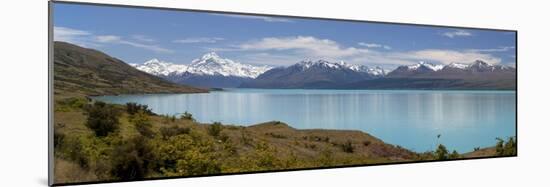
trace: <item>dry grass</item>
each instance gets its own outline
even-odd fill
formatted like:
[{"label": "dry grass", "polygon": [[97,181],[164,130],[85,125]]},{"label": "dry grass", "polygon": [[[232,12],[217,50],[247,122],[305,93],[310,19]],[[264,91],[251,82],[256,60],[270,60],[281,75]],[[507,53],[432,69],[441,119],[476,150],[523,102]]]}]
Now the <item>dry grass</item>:
[{"label": "dry grass", "polygon": [[55,183],[64,183],[79,182],[92,181],[96,181],[98,180],[97,176],[93,173],[82,168],[77,164],[62,159],[56,158],[54,162],[55,166],[54,164]]}]

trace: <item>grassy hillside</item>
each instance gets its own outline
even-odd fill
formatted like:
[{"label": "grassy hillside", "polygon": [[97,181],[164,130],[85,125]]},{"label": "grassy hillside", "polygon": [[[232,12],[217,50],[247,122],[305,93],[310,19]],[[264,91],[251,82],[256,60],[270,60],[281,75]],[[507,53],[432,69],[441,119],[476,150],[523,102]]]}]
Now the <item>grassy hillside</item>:
[{"label": "grassy hillside", "polygon": [[[55,149],[56,161],[56,182],[60,183],[96,180],[125,180],[139,178],[170,176],[181,176],[273,170],[383,163],[421,160],[421,155],[397,146],[388,144],[368,134],[358,131],[336,130],[297,130],[284,123],[275,121],[263,123],[247,127],[227,124],[197,122],[191,117],[176,117],[137,113],[133,114],[128,113],[124,105],[109,105],[118,115],[118,128],[105,136],[97,136],[92,129],[86,126],[90,105],[75,105],[68,102],[57,107],[54,118],[56,125],[55,131],[56,135]],[[121,176],[116,172],[127,172],[116,168],[120,164],[143,173],[138,176]],[[124,152],[130,152],[134,149],[147,149],[147,153],[137,157],[116,152],[119,148],[129,149]],[[140,130],[139,121],[146,121],[150,130]],[[116,158],[121,157],[130,162],[135,158],[137,163],[127,163]],[[134,141],[139,141],[139,147],[124,148],[135,143]],[[142,163],[143,159],[148,159],[149,163]]]},{"label": "grassy hillside", "polygon": [[65,42],[54,42],[54,91],[56,96],[78,96],[101,95],[131,94],[146,93],[192,93],[207,92],[207,90],[186,86],[178,85],[140,71],[120,60],[98,51],[81,47]]}]

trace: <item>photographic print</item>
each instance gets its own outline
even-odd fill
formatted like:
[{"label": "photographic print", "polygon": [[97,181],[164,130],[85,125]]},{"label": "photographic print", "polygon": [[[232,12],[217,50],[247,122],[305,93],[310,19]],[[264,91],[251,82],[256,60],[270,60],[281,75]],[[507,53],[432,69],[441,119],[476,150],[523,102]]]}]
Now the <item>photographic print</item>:
[{"label": "photographic print", "polygon": [[53,88],[51,93],[52,141],[51,168],[53,185],[128,181],[169,178],[391,164],[517,156],[516,105],[517,88],[516,31],[393,23],[171,9],[60,2],[50,2],[50,64]]}]

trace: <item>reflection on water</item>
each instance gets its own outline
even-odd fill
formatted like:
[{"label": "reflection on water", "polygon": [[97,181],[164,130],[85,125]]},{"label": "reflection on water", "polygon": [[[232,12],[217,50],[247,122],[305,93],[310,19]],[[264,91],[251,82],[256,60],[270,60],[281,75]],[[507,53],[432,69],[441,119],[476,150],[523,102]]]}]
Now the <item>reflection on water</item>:
[{"label": "reflection on water", "polygon": [[[302,90],[230,89],[225,91],[197,94],[141,95],[103,96],[96,99],[117,103],[135,102],[148,105],[155,113],[174,115],[187,111],[193,114],[196,119],[202,122],[208,122],[219,121],[227,124],[250,125],[262,122],[276,120],[285,122],[296,128],[305,129],[317,128],[330,129],[346,129],[359,130],[372,134],[386,142],[399,145],[417,151],[433,150],[438,142],[443,143],[450,149],[455,149],[460,152],[468,152],[474,148],[495,145],[495,137],[506,137],[515,135],[516,107],[514,91],[409,91],[353,90]],[[435,138],[438,134],[442,135],[440,139]]]}]

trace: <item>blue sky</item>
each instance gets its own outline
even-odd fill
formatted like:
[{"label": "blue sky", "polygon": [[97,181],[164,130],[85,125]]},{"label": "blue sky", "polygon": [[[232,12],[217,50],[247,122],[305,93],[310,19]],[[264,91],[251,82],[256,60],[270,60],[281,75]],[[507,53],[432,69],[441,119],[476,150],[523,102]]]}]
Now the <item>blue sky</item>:
[{"label": "blue sky", "polygon": [[342,60],[349,63],[388,68],[415,63],[422,61],[438,64],[447,64],[453,62],[470,63],[476,60],[483,60],[493,64],[501,64],[515,66],[515,33],[511,32],[388,24],[291,18],[281,17],[251,16],[151,9],[130,8],[54,3],[54,40],[69,42],[86,47],[97,49],[128,63],[142,63],[153,58],[180,64],[186,64],[208,52],[215,51],[222,57],[249,64],[265,64],[275,66],[286,66],[304,59],[338,61]]}]

